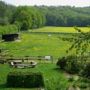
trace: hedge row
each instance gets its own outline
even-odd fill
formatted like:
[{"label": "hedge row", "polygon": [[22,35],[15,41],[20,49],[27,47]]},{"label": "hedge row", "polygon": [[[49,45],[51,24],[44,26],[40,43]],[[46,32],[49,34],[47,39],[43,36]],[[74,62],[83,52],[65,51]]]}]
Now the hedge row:
[{"label": "hedge row", "polygon": [[10,87],[14,87],[27,88],[31,88],[40,87],[44,87],[44,82],[43,77],[41,73],[37,73],[27,72],[10,72],[7,77],[7,86]]}]

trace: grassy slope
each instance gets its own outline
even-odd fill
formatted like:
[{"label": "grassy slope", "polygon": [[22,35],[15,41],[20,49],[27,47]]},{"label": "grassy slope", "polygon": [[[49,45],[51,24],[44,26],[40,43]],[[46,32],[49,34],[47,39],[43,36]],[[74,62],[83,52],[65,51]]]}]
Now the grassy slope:
[{"label": "grassy slope", "polygon": [[[69,33],[77,33],[77,31],[73,28],[75,27],[44,27],[42,28],[30,30],[33,32],[63,32],[66,33],[64,32]],[[90,28],[86,27],[77,27],[80,29],[85,32],[86,32],[90,31]]]}]

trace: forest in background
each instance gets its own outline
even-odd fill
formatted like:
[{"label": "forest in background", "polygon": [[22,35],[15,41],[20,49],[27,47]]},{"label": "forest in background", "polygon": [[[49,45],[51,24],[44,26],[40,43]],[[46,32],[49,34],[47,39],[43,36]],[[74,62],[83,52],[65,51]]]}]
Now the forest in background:
[{"label": "forest in background", "polygon": [[18,6],[18,7],[11,5],[7,4],[4,2],[0,1],[0,23],[1,27],[3,25],[13,24],[17,25],[20,30],[26,30],[30,29],[37,28],[45,26],[69,26],[67,27],[74,26],[86,26],[90,25],[90,7],[79,7],[63,6],[56,6],[58,7],[54,6]]}]

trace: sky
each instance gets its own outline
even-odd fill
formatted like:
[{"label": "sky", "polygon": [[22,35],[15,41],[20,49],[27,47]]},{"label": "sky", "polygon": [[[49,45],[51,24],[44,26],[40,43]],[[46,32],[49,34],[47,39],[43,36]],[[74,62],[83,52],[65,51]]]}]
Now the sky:
[{"label": "sky", "polygon": [[18,6],[21,5],[41,5],[54,6],[63,6],[67,5],[72,6],[81,7],[90,6],[90,0],[0,0],[1,1],[5,1],[6,3]]}]

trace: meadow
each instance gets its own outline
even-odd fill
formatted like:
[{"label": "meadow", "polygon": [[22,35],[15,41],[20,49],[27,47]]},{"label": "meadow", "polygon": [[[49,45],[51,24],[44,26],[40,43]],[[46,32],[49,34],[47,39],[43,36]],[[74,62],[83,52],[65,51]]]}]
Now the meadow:
[{"label": "meadow", "polygon": [[[73,28],[75,27],[54,27],[50,26],[52,27],[48,26],[50,27],[45,27],[37,29],[29,30],[32,32],[54,32],[67,33],[79,33]],[[84,32],[86,32],[90,31],[90,28],[86,27],[77,27],[80,29]]]},{"label": "meadow", "polygon": [[20,36],[20,41],[10,42],[4,42],[2,43],[1,41],[0,48],[4,49],[3,51],[10,55],[17,56],[28,56],[26,55],[31,56],[45,56],[50,55],[54,57],[55,58],[57,58],[65,55],[66,52],[64,51],[67,50],[69,48],[70,44],[69,42],[66,42],[60,39],[59,37],[64,35],[56,34],[58,35],[54,34],[51,34],[51,36],[48,36],[48,34],[39,34],[21,33]]},{"label": "meadow", "polygon": [[[6,86],[5,86],[7,74],[11,71],[20,71],[25,72],[29,71],[36,72],[42,72],[43,76],[44,76],[44,80],[46,88],[46,90],[66,90],[66,89],[69,85],[70,84],[67,79],[66,73],[62,71],[57,69],[56,63],[59,57],[62,57],[67,55],[66,50],[71,46],[72,42],[64,41],[61,39],[60,38],[60,37],[64,37],[69,38],[67,37],[72,37],[72,33],[74,33],[77,32],[72,30],[74,30],[73,27],[46,27],[38,29],[28,32],[21,32],[20,35],[20,40],[19,40],[12,42],[0,42],[0,48],[3,49],[3,53],[7,55],[13,55],[15,57],[33,56],[45,56],[49,55],[53,56],[55,63],[38,63],[38,65],[34,68],[20,69],[10,68],[8,64],[0,65],[0,90],[35,90],[37,89],[33,89],[11,88],[6,88]],[[60,33],[55,34],[49,33],[29,33],[32,32],[56,32],[71,33],[71,34],[64,34]],[[86,33],[89,29],[85,27],[84,26],[83,30],[87,30],[85,31]],[[71,52],[69,53],[73,53],[75,52]]]}]

